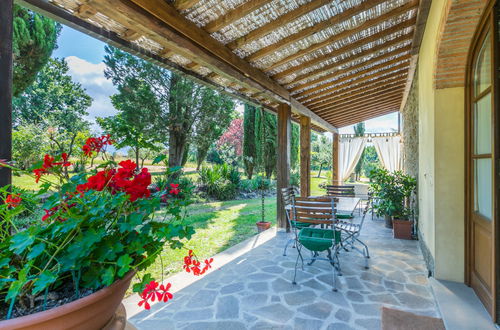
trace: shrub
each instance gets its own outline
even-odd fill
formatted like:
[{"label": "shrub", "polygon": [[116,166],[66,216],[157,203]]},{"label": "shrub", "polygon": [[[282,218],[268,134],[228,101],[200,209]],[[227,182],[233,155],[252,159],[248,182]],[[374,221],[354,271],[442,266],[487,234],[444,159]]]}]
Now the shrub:
[{"label": "shrub", "polygon": [[199,180],[202,187],[207,193],[209,196],[219,200],[228,200],[236,197],[241,179],[238,171],[235,167],[225,164],[220,165],[215,165],[211,168],[206,167],[202,167],[199,172],[200,178]]},{"label": "shrub", "polygon": [[260,190],[262,184],[264,190],[269,190],[273,186],[273,182],[270,179],[264,178],[261,176],[257,176],[252,179],[242,180],[241,179],[240,186],[240,190],[241,190],[245,192],[252,192]]}]

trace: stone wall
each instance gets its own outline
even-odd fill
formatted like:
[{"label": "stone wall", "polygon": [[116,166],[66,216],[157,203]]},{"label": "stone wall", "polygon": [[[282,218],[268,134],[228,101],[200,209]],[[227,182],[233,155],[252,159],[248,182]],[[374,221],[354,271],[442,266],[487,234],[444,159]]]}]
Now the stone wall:
[{"label": "stone wall", "polygon": [[414,177],[418,177],[418,160],[419,162],[418,153],[418,139],[419,141],[418,132],[418,70],[417,68],[407,100],[406,104],[401,114],[402,118],[402,132],[403,146],[404,172]]}]

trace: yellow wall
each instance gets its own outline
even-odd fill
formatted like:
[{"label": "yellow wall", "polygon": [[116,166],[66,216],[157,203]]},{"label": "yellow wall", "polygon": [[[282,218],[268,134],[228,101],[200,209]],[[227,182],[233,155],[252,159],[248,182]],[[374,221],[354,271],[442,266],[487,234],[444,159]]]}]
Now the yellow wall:
[{"label": "yellow wall", "polygon": [[436,65],[439,34],[445,14],[446,0],[434,0],[432,3],[419,55],[418,71],[419,77],[419,190],[419,226],[421,237],[434,258],[434,274],[435,278],[459,281],[464,281],[464,217],[463,213],[464,195],[464,88],[452,88],[436,90],[433,83]]}]

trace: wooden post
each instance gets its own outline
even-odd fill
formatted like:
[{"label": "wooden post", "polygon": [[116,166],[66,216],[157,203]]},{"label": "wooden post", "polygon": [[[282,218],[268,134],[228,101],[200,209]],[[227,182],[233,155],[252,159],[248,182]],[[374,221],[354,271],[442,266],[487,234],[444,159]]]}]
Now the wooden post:
[{"label": "wooden post", "polygon": [[310,174],[311,156],[311,121],[310,117],[305,116],[301,116],[300,119],[300,190],[301,196],[306,197],[311,195],[310,190],[310,186],[311,178]]},{"label": "wooden post", "polygon": [[[0,160],[10,161],[12,156],[12,97],[13,65],[12,42],[13,35],[12,31],[13,17],[13,0],[1,0],[0,3]],[[0,187],[11,184],[11,170],[0,166]]]},{"label": "wooden post", "polygon": [[339,134],[337,133],[333,133],[332,152],[332,184],[335,185],[339,185],[341,184],[341,180],[339,170]]},{"label": "wooden post", "polygon": [[278,144],[277,157],[277,214],[278,228],[283,228],[287,230],[287,233],[290,230],[284,208],[284,202],[281,193],[281,189],[289,186],[290,178],[290,159],[291,147],[290,143],[291,137],[291,105],[281,103],[278,107],[277,116],[278,114],[278,135],[277,140]]}]

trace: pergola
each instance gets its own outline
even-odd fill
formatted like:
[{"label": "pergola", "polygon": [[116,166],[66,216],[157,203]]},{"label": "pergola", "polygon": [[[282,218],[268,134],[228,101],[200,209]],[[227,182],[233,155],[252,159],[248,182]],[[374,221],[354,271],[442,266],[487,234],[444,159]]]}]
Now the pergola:
[{"label": "pergola", "polygon": [[[338,141],[337,128],[345,126],[399,110],[404,106],[413,76],[430,0],[169,0],[18,0],[20,4],[51,17],[60,22],[172,70],[187,74],[203,83],[276,113],[278,117],[278,189],[288,186],[290,170],[290,132],[291,120],[299,121],[301,129],[301,190],[303,195],[309,195],[310,177],[310,129],[334,132],[334,168],[337,159]],[[13,0],[1,0],[0,5],[0,116],[0,159],[11,159],[12,4]],[[280,198],[278,196],[278,222],[280,227],[287,227]],[[0,185],[10,184],[10,174],[3,168],[0,173]]]}]

